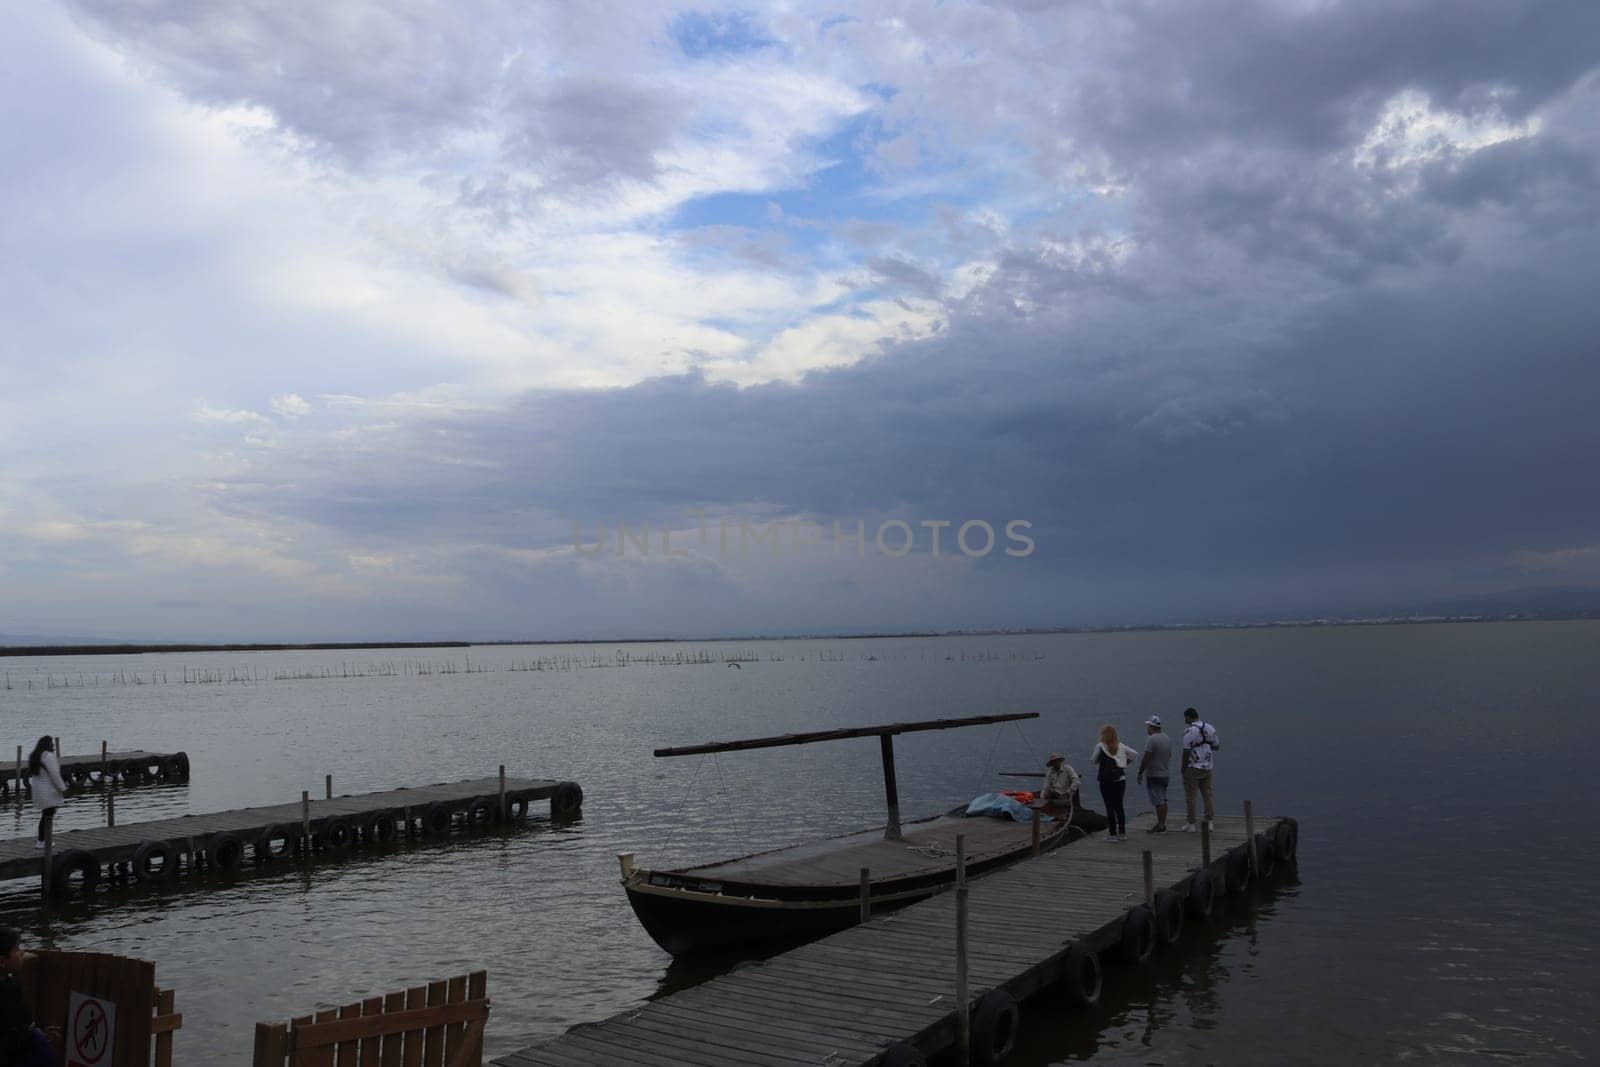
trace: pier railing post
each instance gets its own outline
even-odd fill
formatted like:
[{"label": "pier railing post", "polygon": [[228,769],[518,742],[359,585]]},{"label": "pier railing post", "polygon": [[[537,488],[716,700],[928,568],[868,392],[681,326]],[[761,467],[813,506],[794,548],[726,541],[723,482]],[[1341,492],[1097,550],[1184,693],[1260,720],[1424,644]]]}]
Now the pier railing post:
[{"label": "pier railing post", "polygon": [[1034,807],[1032,814],[1031,837],[1031,853],[1033,857],[1038,857],[1041,852],[1041,813],[1039,807]]},{"label": "pier railing post", "polygon": [[1145,849],[1142,854],[1142,861],[1145,903],[1153,907],[1154,901],[1153,858],[1151,850]]},{"label": "pier railing post", "polygon": [[1201,838],[1202,863],[1206,868],[1210,867],[1212,860],[1210,823],[1202,820],[1200,828]]},{"label": "pier railing post", "polygon": [[106,787],[107,781],[108,746],[106,741],[102,740],[100,765],[101,775],[100,784],[102,788]]},{"label": "pier railing post", "polygon": [[1251,873],[1253,877],[1259,877],[1259,858],[1257,854],[1252,806],[1251,801],[1245,800],[1244,807],[1248,845],[1248,853],[1250,860]]},{"label": "pier railing post", "polygon": [[499,806],[499,817],[502,822],[506,821],[508,816],[506,798],[506,770],[505,765],[499,765],[499,772],[498,776],[499,782],[498,790]]},{"label": "pier railing post", "polygon": [[325,797],[329,800],[333,799],[333,793],[332,774],[325,775]]},{"label": "pier railing post", "polygon": [[22,799],[25,786],[25,781],[23,775],[23,767],[22,746],[18,745],[16,749],[16,795],[19,803]]},{"label": "pier railing post", "polygon": [[863,866],[860,870],[859,897],[859,922],[866,923],[870,918],[870,869]]},{"label": "pier railing post", "polygon": [[309,855],[311,851],[310,808],[308,791],[302,791],[302,809],[301,818],[304,847],[306,854]]},{"label": "pier railing post", "polygon": [[965,835],[959,833],[956,837],[956,992],[958,1063],[964,1065],[970,1063],[970,1024],[968,998],[968,890],[965,870],[966,862]]}]

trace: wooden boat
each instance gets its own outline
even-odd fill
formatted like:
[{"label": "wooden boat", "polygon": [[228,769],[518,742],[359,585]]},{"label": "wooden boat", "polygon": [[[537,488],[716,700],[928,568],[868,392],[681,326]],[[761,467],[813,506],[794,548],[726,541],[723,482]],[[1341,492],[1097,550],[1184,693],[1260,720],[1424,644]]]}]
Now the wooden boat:
[{"label": "wooden boat", "polygon": [[[976,878],[1034,854],[1034,825],[1004,819],[963,816],[963,810],[900,824],[892,742],[895,734],[1036,718],[1032,713],[893,724],[655,750],[655,756],[672,756],[802,744],[856,737],[880,737],[889,819],[884,827],[693,867],[656,870],[636,867],[632,853],[620,856],[623,887],[640,922],[655,941],[674,956],[712,949],[749,948],[810,940],[859,922],[862,910],[862,871],[867,870],[866,896],[873,913],[914,903],[952,886],[956,876],[956,837],[963,834],[967,875]],[[1104,828],[1103,818],[1092,812],[1078,812],[1070,822],[1060,819],[1039,823],[1039,852],[1059,846],[1076,830]]]}]

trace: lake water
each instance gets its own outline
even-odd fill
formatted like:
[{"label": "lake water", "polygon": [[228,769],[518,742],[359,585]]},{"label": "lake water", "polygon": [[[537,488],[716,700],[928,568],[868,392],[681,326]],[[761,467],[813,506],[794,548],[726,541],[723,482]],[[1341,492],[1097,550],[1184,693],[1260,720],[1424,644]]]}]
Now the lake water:
[{"label": "lake water", "polygon": [[[653,759],[654,747],[912,719],[1034,710],[1035,722],[902,736],[896,744],[903,811],[929,814],[1006,784],[995,771],[1039,768],[1054,748],[1083,766],[1102,721],[1136,744],[1149,713],[1173,723],[1193,704],[1221,731],[1215,787],[1222,810],[1296,815],[1301,829],[1299,871],[1247,906],[1232,907],[1143,970],[1112,969],[1105,999],[1090,1015],[1030,1010],[1015,1063],[1028,1067],[1091,1057],[1107,1063],[1593,1061],[1600,1053],[1596,916],[1600,867],[1586,794],[1598,766],[1594,713],[1600,709],[1600,622],[1556,622],[1061,635],[0,659],[0,718],[10,730],[5,759],[44,732],[60,736],[67,754],[122,748],[188,751],[194,771],[189,784],[121,790],[118,823],[320,796],[329,772],[339,794],[507,773],[579,780],[587,794],[582,819],[558,828],[541,815],[527,827],[236,877],[103,892],[93,901],[41,910],[35,881],[0,886],[0,922],[22,927],[30,945],[118,952],[151,960],[184,1014],[179,1063],[248,1065],[253,1025],[483,967],[494,1003],[486,1047],[495,1056],[633,1006],[704,974],[671,963],[636,923],[618,883],[617,852],[633,852],[648,866],[719,859],[882,822],[878,745],[862,740],[704,757]],[[57,827],[103,825],[103,799],[93,793],[69,800]],[[32,835],[35,813],[9,802],[0,811],[10,835]],[[1130,787],[1130,814],[1147,807]]]}]

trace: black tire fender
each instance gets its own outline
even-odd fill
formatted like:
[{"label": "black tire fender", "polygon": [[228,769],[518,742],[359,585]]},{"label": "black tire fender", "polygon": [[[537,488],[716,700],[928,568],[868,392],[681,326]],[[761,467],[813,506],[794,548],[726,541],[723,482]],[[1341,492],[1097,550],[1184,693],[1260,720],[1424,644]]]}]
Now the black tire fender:
[{"label": "black tire fender", "polygon": [[[256,837],[253,845],[254,857],[259,864],[293,857],[304,844],[304,832],[298,824],[277,824],[269,827]],[[275,848],[273,842],[281,838],[283,843],[281,848]]]},{"label": "black tire fender", "polygon": [[190,761],[186,752],[180,751],[169,757],[169,762],[172,766],[177,780],[188,782],[190,775]]},{"label": "black tire fender", "polygon": [[556,786],[550,799],[552,817],[562,818],[574,816],[580,811],[583,801],[583,791],[577,782],[563,781]]},{"label": "black tire fender", "polygon": [[209,864],[217,870],[234,870],[241,866],[245,857],[245,842],[237,833],[224,831],[214,835],[208,840],[205,850]]},{"label": "black tire fender", "polygon": [[1162,942],[1167,945],[1175,944],[1181,937],[1183,931],[1185,911],[1183,898],[1177,893],[1170,890],[1163,890],[1155,895],[1154,907],[1157,932]]},{"label": "black tire fender", "polygon": [[1226,863],[1226,872],[1227,892],[1231,895],[1237,895],[1244,892],[1249,886],[1252,880],[1252,876],[1248,845],[1240,845],[1228,852]]},{"label": "black tire fender", "polygon": [[98,884],[100,873],[100,862],[91,854],[82,850],[67,850],[54,858],[52,867],[51,882],[52,895],[64,896],[74,892],[73,877],[79,878],[78,890],[85,894],[91,894]]},{"label": "black tire fender", "polygon": [[1196,872],[1190,880],[1186,894],[1186,904],[1190,915],[1197,919],[1203,920],[1210,917],[1215,904],[1216,888],[1215,882],[1209,870],[1201,869]]},{"label": "black tire fender", "polygon": [[1295,862],[1297,851],[1297,823],[1291,819],[1285,819],[1276,826],[1273,832],[1274,848],[1278,858],[1286,864]]},{"label": "black tire fender", "polygon": [[1082,941],[1076,941],[1069,948],[1062,967],[1061,980],[1066,999],[1071,1005],[1088,1008],[1098,1002],[1102,986],[1102,969],[1098,956],[1086,947]]},{"label": "black tire fender", "polygon": [[498,797],[479,796],[470,801],[465,810],[465,821],[470,826],[486,826],[497,822]]},{"label": "black tire fender", "polygon": [[1272,843],[1271,835],[1265,834],[1257,834],[1255,840],[1257,859],[1257,875],[1261,878],[1268,878],[1274,873],[1276,866],[1276,855]]},{"label": "black tire fender", "polygon": [[970,1017],[970,1062],[981,1067],[1002,1063],[1014,1048],[1019,1028],[1020,1017],[1016,999],[1001,989],[991,989],[982,995],[972,1009]]},{"label": "black tire fender", "polygon": [[367,819],[363,828],[363,836],[368,844],[386,844],[394,840],[398,835],[398,819],[390,812],[379,812],[372,815]]},{"label": "black tire fender", "polygon": [[[131,865],[134,875],[141,881],[167,880],[175,877],[177,870],[177,852],[173,847],[165,842],[154,840],[145,840],[138,846],[132,856]],[[159,861],[160,867],[155,866],[155,861]]]},{"label": "black tire fender", "polygon": [[531,807],[531,799],[526,792],[508,794],[507,802],[507,814],[509,818],[519,820],[525,819],[529,815]]},{"label": "black tire fender", "polygon": [[441,802],[436,802],[428,806],[423,816],[422,821],[423,832],[431,834],[448,832],[453,822],[453,813],[447,805]]},{"label": "black tire fender", "polygon": [[1156,938],[1154,916],[1149,906],[1141,904],[1129,909],[1124,918],[1117,950],[1119,958],[1124,962],[1134,964],[1141,963],[1149,959],[1154,949]]},{"label": "black tire fender", "polygon": [[326,850],[343,850],[355,842],[355,832],[349,820],[341,817],[332,817],[323,821],[318,834]]}]

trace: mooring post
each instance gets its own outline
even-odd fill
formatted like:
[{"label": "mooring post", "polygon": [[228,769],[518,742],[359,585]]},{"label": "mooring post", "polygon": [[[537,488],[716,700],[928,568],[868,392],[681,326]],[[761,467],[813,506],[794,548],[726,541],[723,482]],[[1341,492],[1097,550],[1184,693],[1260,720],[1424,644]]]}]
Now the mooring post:
[{"label": "mooring post", "polygon": [[885,831],[885,840],[900,840],[902,836],[900,822],[894,759],[892,734],[884,733],[879,736],[888,811],[888,819]]},{"label": "mooring post", "polygon": [[1244,803],[1244,808],[1248,841],[1248,852],[1250,859],[1251,873],[1253,877],[1259,877],[1259,861],[1256,844],[1254,826],[1252,806],[1252,802],[1247,799]]},{"label": "mooring post", "polygon": [[960,833],[956,837],[956,964],[957,1039],[958,1063],[965,1065],[970,1062],[970,1023],[968,1001],[968,892],[965,867],[966,860],[965,835]]},{"label": "mooring post", "polygon": [[506,770],[505,765],[499,765],[499,772],[498,776],[499,780],[499,817],[502,822],[506,821],[508,815],[506,799]]},{"label": "mooring post", "polygon": [[1142,862],[1144,886],[1144,895],[1145,903],[1153,908],[1154,902],[1153,857],[1151,850],[1146,849],[1142,854]]},{"label": "mooring post", "polygon": [[20,803],[25,786],[23,775],[23,769],[22,746],[18,745],[16,749],[16,796]]},{"label": "mooring post", "polygon": [[108,828],[114,828],[115,824],[115,812],[114,807],[115,793],[108,791],[106,794],[106,824]]},{"label": "mooring post", "polygon": [[101,778],[100,783],[103,788],[106,785],[108,753],[108,746],[106,741],[102,739],[102,746],[100,766],[101,772]]},{"label": "mooring post", "polygon": [[1039,807],[1034,807],[1032,814],[1031,837],[1031,853],[1033,857],[1038,857],[1041,852],[1041,813]]},{"label": "mooring post", "polygon": [[311,849],[310,808],[308,791],[302,791],[302,839],[306,854],[310,855]]},{"label": "mooring post", "polygon": [[47,902],[51,894],[52,871],[53,865],[53,818],[51,824],[46,828],[41,873],[41,895]]},{"label": "mooring post", "polygon": [[870,918],[870,869],[863,866],[860,870],[859,897],[859,922],[866,923]]},{"label": "mooring post", "polygon": [[1210,822],[1202,820],[1200,828],[1201,838],[1202,861],[1206,869],[1210,867],[1212,860]]},{"label": "mooring post", "polygon": [[330,800],[333,799],[333,795],[332,774],[325,775],[325,793],[326,799]]}]

